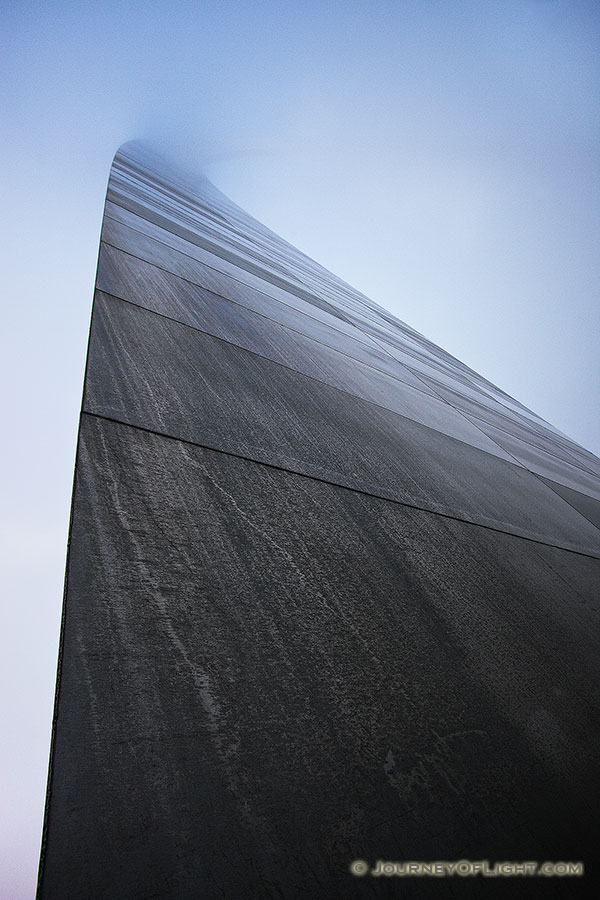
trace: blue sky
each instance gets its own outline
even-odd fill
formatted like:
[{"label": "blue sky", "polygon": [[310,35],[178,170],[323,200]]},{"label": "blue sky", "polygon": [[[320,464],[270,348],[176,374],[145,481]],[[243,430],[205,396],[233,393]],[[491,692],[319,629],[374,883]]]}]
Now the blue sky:
[{"label": "blue sky", "polygon": [[75,440],[104,193],[112,155],[123,141],[138,137],[206,172],[230,197],[308,254],[435,341],[594,452],[600,453],[598,394],[600,201],[599,196],[599,6],[587,0],[433,0],[382,2],[128,2],[26,2],[3,4],[2,110],[4,337],[2,357],[5,419],[2,548],[7,594],[2,610],[3,743],[0,749],[3,798],[1,881],[11,900],[32,897],[42,818]]}]

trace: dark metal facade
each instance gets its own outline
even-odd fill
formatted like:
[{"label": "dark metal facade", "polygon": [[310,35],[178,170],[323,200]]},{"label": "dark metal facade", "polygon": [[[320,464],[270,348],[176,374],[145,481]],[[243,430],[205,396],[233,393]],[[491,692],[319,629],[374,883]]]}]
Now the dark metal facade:
[{"label": "dark metal facade", "polygon": [[585,896],[582,879],[356,878],[348,871],[351,860],[583,860],[591,868],[597,845],[600,498],[600,461],[526,408],[263,227],[205,182],[193,182],[134,144],[121,148],[111,169],[97,276],[76,468],[56,709],[39,888],[39,900],[159,900],[469,896]]}]

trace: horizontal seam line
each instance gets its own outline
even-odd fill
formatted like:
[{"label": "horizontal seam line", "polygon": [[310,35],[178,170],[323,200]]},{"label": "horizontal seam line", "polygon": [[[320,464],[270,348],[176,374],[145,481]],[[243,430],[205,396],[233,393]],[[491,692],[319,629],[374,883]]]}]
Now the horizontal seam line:
[{"label": "horizontal seam line", "polygon": [[[267,297],[271,300],[280,304],[290,309],[293,309],[303,315],[305,315],[310,319],[321,324],[346,337],[353,338],[348,333],[337,328],[333,325],[324,322],[316,317],[304,312],[302,312],[292,305],[278,298],[274,297],[266,292],[252,285],[250,285],[231,274],[226,272],[224,272],[209,264],[200,260],[193,256],[183,251],[178,249],[165,241],[160,240],[159,238],[148,234],[137,228],[136,228],[129,224],[122,222],[118,219],[115,218],[115,217],[105,213],[104,218],[109,219],[114,222],[134,232],[134,233],[142,235],[150,240],[154,240],[158,243],[172,251],[179,254],[185,258],[204,266],[226,277],[230,278],[237,283],[256,291],[261,294]],[[378,341],[381,340],[388,342],[385,337],[381,336],[377,337],[363,330],[361,326],[352,322],[348,322],[344,319],[340,319],[340,321],[343,321],[353,329],[355,329],[362,337],[367,339],[367,343],[359,340],[357,342],[362,345],[372,350],[378,350],[382,351],[386,353],[385,349],[381,347]],[[154,266],[159,269],[166,272],[174,277],[180,278],[188,283],[193,284],[199,287],[203,287],[183,276],[173,273],[166,269],[161,266],[157,266],[156,263],[152,263],[142,258],[131,252],[118,247],[105,239],[102,239],[102,243],[103,242],[117,250],[133,257],[141,261]],[[160,226],[148,219],[143,219],[144,218],[126,207],[122,206],[114,201],[110,201],[118,208],[123,210],[128,213],[142,219],[143,221],[146,221],[153,226],[162,230],[166,230]],[[418,370],[416,371],[410,366],[395,357],[392,354],[388,353],[386,354],[399,366],[408,370],[414,375],[418,378]],[[408,349],[404,348],[394,348],[399,350],[418,362],[421,361],[420,357],[412,352]],[[410,385],[416,389],[435,397],[443,402],[448,403],[443,398],[439,398],[435,393],[431,395],[431,390],[425,390],[414,385]],[[422,338],[430,344],[435,347],[435,345],[426,338]],[[174,235],[178,237],[182,240],[191,243],[184,238],[182,238],[178,235]],[[326,302],[330,303],[330,305],[333,305],[333,300],[327,300]],[[368,366],[377,370],[375,371],[384,371],[372,366]],[[229,300],[234,303],[241,306],[237,301]],[[308,339],[314,340],[318,343],[322,343],[313,338]],[[272,321],[276,320],[272,320],[267,316],[264,317]],[[464,364],[460,363],[460,359],[456,361],[464,366]],[[205,250],[206,253],[211,253],[211,251]],[[256,314],[264,316],[264,314],[260,313]],[[446,373],[441,371],[441,374],[448,374]],[[488,383],[493,387],[496,387],[490,383],[492,382]],[[376,320],[374,320],[374,324],[377,324]],[[206,288],[202,288],[206,290],[211,290]],[[434,373],[436,371],[434,367],[433,369]],[[214,252],[212,255],[217,256]],[[309,337],[308,335],[304,335],[305,337]],[[369,365],[368,363],[364,363],[365,365]],[[473,374],[478,375],[478,372]],[[221,295],[216,294],[217,297]],[[300,300],[304,298],[299,297]],[[302,334],[304,332],[297,332]],[[355,357],[348,357],[353,359]],[[396,378],[396,380],[402,380],[397,378]],[[390,344],[391,347],[395,346]],[[174,232],[168,232],[174,234]],[[281,290],[285,290],[282,287]],[[329,315],[333,315],[330,312]],[[289,330],[295,330],[294,328]],[[440,347],[435,349],[441,349]],[[389,374],[388,372],[383,374]],[[285,327],[290,327],[288,326],[282,326]],[[325,346],[330,346],[328,345],[322,345]],[[343,352],[341,351],[335,351],[338,352]],[[392,375],[391,377],[396,377]],[[407,337],[411,337],[407,335]],[[196,246],[200,245],[193,245]],[[386,312],[385,310],[382,311]],[[335,316],[332,317],[336,318]]]},{"label": "horizontal seam line", "polygon": [[[157,237],[148,234],[125,223],[121,222],[117,219],[105,213],[104,218],[112,221],[136,233],[148,238],[149,240],[153,240],[172,251],[179,254],[185,258],[190,260],[200,265],[204,265],[209,269],[219,274],[232,279],[235,282],[252,290],[253,290],[275,302],[279,303],[283,306],[296,311],[310,319],[322,325],[325,325],[335,331],[345,336],[350,337],[346,332],[317,318],[299,310],[295,306],[269,294],[265,291],[248,283],[241,280],[234,275],[223,271],[186,253],[176,248],[164,241],[162,241]],[[124,250],[112,244],[102,237],[100,241],[116,248],[114,249],[120,250],[125,253],[143,261],[148,262],[148,261],[136,256],[128,251]],[[166,269],[162,269],[177,277],[180,277],[192,284],[197,284],[194,282],[186,279],[182,276],[178,276]],[[363,332],[355,325],[348,323],[345,324],[350,324],[351,329],[354,329],[364,336]],[[134,215],[137,215],[118,204],[114,204],[119,208]],[[205,248],[198,248],[203,250],[210,255],[217,256],[217,254],[204,249]],[[149,220],[143,220],[148,222],[158,228],[162,227],[157,225]],[[300,297],[297,298],[308,304],[306,305],[311,305],[309,302]],[[259,276],[253,276],[260,280],[261,280]],[[157,265],[154,263],[148,263],[151,265]],[[158,269],[163,267],[157,266]],[[180,238],[181,240],[185,240],[184,238]],[[196,286],[202,287],[200,284]],[[370,346],[370,344],[366,344],[366,346]],[[283,288],[278,288],[283,291]],[[230,265],[234,266],[231,262]],[[141,218],[143,217],[139,216],[137,217]],[[321,311],[325,312],[327,311],[323,310]],[[332,315],[330,312],[328,315]],[[362,344],[362,341],[358,342]],[[371,349],[375,349],[372,346]]]},{"label": "horizontal seam line", "polygon": [[[278,259],[284,257],[284,251],[292,249],[297,256],[293,266],[312,277],[317,277],[333,279],[340,290],[344,292],[347,301],[369,309],[377,304],[346,283],[338,276],[331,273],[301,250],[294,247],[290,243],[228,200],[227,206],[211,195],[210,200],[183,194],[169,184],[166,190],[163,182],[158,183],[152,173],[149,178],[146,170],[139,175],[140,169],[134,170],[146,191],[159,191],[167,197],[168,204],[173,197],[176,208],[181,206],[185,215],[189,217],[199,216],[208,221],[208,227],[233,230],[237,238],[256,245],[260,240],[262,248],[268,253],[272,250]],[[127,173],[120,170],[121,181],[116,192],[131,198],[136,202],[143,203],[127,191],[129,179]],[[239,229],[240,213],[249,221],[252,234],[257,236],[258,240],[243,235]],[[111,202],[123,209],[128,209],[112,199]],[[303,281],[298,277],[298,287],[303,288]],[[217,187],[216,192],[221,193]]]},{"label": "horizontal seam line", "polygon": [[[351,359],[369,368],[404,384],[423,394],[432,398],[449,407],[464,419],[471,424],[485,437],[498,447],[506,454],[512,457],[512,460],[506,458],[490,451],[476,446],[451,435],[446,435],[465,444],[465,445],[479,449],[491,456],[502,459],[517,465],[534,475],[538,475],[539,473],[534,472],[512,453],[503,447],[475,423],[470,420],[469,415],[486,424],[492,424],[487,422],[487,420],[482,418],[475,413],[459,409],[442,396],[435,393],[435,389],[430,388],[426,390],[403,380],[387,372],[372,365],[347,354],[340,350],[323,343],[302,332],[280,323],[261,313],[251,309],[236,301],[229,298],[225,298],[213,291],[193,281],[175,273],[171,272],[167,269],[154,263],[137,256],[137,255],[121,248],[102,238],[101,242],[124,254],[164,272],[172,277],[179,278],[185,282],[208,292],[215,296],[225,300],[264,318],[285,329],[300,334],[307,340],[311,340],[320,345],[339,353],[349,359]],[[302,315],[306,315],[308,319],[310,319],[348,338],[352,339],[352,336],[316,318],[298,310],[293,306],[266,293],[266,292],[245,283],[236,278],[231,274],[222,272],[214,267],[191,256],[163,241],[161,241],[156,237],[150,235],[116,219],[112,216],[105,214],[105,218],[109,219],[114,222],[134,232],[155,241],[160,244],[175,252],[180,254],[184,257],[205,266],[213,271],[230,278],[234,281],[253,290],[286,307],[290,309],[294,309]],[[410,365],[402,362],[390,353],[378,343],[378,339],[365,332],[357,325],[353,323],[348,323],[362,335],[366,337],[373,342],[374,346],[370,346],[370,344],[358,341],[359,344],[371,350],[379,350],[386,354],[395,363],[399,366],[406,369],[415,377],[421,380],[421,373]],[[566,460],[556,456],[543,448],[522,439],[521,440],[528,446],[538,449],[546,453],[554,459],[567,464],[580,471],[593,477],[597,477],[594,472],[570,460]],[[129,303],[142,309],[147,309],[140,305],[116,296],[107,291],[103,292]],[[419,358],[410,353],[407,349],[394,348],[394,345],[390,345],[393,349],[397,349],[401,352],[406,353],[414,359],[418,361]],[[380,406],[380,408],[387,409],[391,412],[401,416],[402,414],[369,400],[364,401],[369,402],[376,406]],[[446,432],[440,432],[431,426],[424,425],[424,423],[419,423],[441,434],[446,434]],[[136,216],[136,214],[115,203],[116,206]],[[343,388],[335,388],[355,397],[359,396],[343,390]],[[510,412],[509,407],[505,407],[500,401],[496,401],[504,409]],[[495,426],[508,435],[512,436],[510,432],[506,432],[501,426]],[[515,414],[522,418],[528,418],[517,412]],[[196,328],[195,330],[208,334],[210,332],[203,332],[202,329]],[[423,373],[423,377],[429,378],[433,377]],[[188,323],[179,323],[194,328],[195,326],[188,325]],[[380,340],[386,342],[385,337],[381,336]],[[413,421],[418,421],[406,416],[402,416]],[[226,341],[235,346],[239,346],[230,341]],[[317,381],[328,384],[328,382],[322,382],[317,378],[314,379]],[[163,318],[172,319],[168,315]],[[502,417],[503,413],[499,412],[498,415]],[[176,322],[179,320],[173,319],[171,320]],[[156,313],[159,316],[164,314]],[[306,377],[315,377],[306,375]],[[261,356],[260,353],[255,355]],[[212,251],[204,251],[209,253]],[[152,309],[148,311],[154,312]],[[335,387],[333,384],[329,386]],[[444,385],[439,386],[444,388]],[[269,357],[262,357],[266,359]],[[185,238],[180,239],[185,240]],[[222,340],[227,340],[222,338]],[[281,363],[281,365],[286,365]]]},{"label": "horizontal seam line", "polygon": [[[238,283],[257,291],[258,293],[262,294],[275,302],[281,303],[282,305],[292,309],[296,309],[297,308],[278,298],[274,297],[266,292],[259,289],[251,285],[249,285],[245,282],[228,273],[222,271],[213,266],[211,266],[207,263],[199,260],[195,257],[183,251],[178,249],[165,241],[160,240],[159,238],[148,234],[139,229],[134,227],[131,225],[121,221],[113,216],[105,213],[104,218],[109,219],[114,222],[136,233],[136,234],[140,234],[152,240],[156,240],[156,242],[169,249],[179,254],[185,258],[193,261],[205,266],[213,271],[217,272],[230,278]],[[384,336],[376,337],[366,332],[358,325],[354,323],[350,322],[346,322],[345,318],[339,321],[343,321],[351,327],[356,330],[364,337],[365,337],[375,345],[375,347],[371,347],[369,343],[364,344],[371,349],[377,349],[384,350],[379,346],[378,340],[382,340],[388,342]],[[153,222],[149,219],[145,219],[140,214],[136,213],[124,206],[114,200],[109,201],[116,207],[123,210],[127,213],[143,220],[147,222],[151,225],[164,231],[166,231],[166,229],[159,225]],[[150,263],[146,260],[144,260],[140,257],[138,257],[134,254],[115,246],[108,241],[104,240],[103,242],[111,246],[120,251],[132,256],[137,259],[141,261],[146,262],[151,265],[155,265],[154,263]],[[418,375],[418,369],[416,373],[415,370],[407,364],[397,359],[392,354],[388,354],[397,364],[409,370],[413,374]],[[401,350],[401,352],[405,353],[413,359],[420,362],[420,357],[416,355],[408,349],[404,348],[394,348]],[[159,266],[155,266],[162,270],[167,272],[175,277],[179,277],[191,284],[196,284],[196,283],[184,278],[183,276],[179,276],[174,273],[169,272],[167,269],[163,269]],[[347,333],[339,329],[332,325],[326,325],[333,330],[343,335],[350,337]],[[482,378],[482,376],[472,370],[459,360],[456,360],[459,364],[467,369],[471,372],[478,377]],[[327,324],[313,316],[311,316],[307,313],[300,313],[321,324]],[[420,335],[426,342],[437,349],[442,349],[439,348],[425,337]],[[219,255],[203,248],[199,245],[193,244],[203,250],[205,252],[216,256]],[[193,243],[178,235],[173,232],[167,232],[173,234],[180,239],[188,243]],[[485,379],[490,386],[496,390],[500,390],[494,385]],[[389,315],[393,315],[388,311],[381,307],[381,311]],[[328,300],[324,301],[331,305],[335,302],[332,300]],[[518,404],[518,401],[506,395],[513,402]],[[509,410],[509,407],[505,407],[500,401],[496,401],[506,409]],[[377,324],[376,318],[373,324]],[[442,399],[433,394],[438,399]],[[285,291],[284,287],[280,289]],[[363,343],[361,340],[357,343]],[[443,354],[447,352],[442,350]],[[415,388],[418,390],[423,390],[419,388]],[[535,413],[532,414],[538,418]],[[304,298],[298,297],[299,300]],[[200,284],[196,286],[202,287]],[[235,303],[237,301],[229,301]],[[406,326],[406,327],[410,329],[410,326]],[[423,391],[424,393],[428,393],[427,391]],[[260,279],[260,276],[254,276],[257,277]],[[234,265],[233,262],[229,264]],[[295,297],[299,295],[294,294]],[[308,303],[310,301],[303,301]],[[442,372],[443,375],[447,373]],[[533,411],[528,410],[529,413]],[[521,415],[520,412],[516,414]],[[296,250],[298,248],[292,248]],[[315,262],[312,259],[311,262]],[[333,315],[330,312],[329,315]],[[389,345],[393,347],[395,345]],[[382,371],[381,369],[376,371]],[[264,315],[262,314],[258,313],[260,315]],[[273,286],[277,287],[276,285]],[[335,316],[332,317],[336,318]],[[450,354],[447,355],[451,356]]]},{"label": "horizontal seam line", "polygon": [[[133,171],[133,176],[141,179],[146,190],[163,192],[167,198],[174,197],[176,204],[181,204],[194,211],[199,209],[199,215],[206,217],[221,228],[225,225],[236,229],[242,216],[244,222],[250,222],[252,234],[257,234],[267,247],[273,246],[276,252],[281,249],[292,249],[304,266],[306,261],[315,268],[317,274],[333,279],[350,301],[368,309],[394,317],[390,312],[346,282],[341,277],[330,272],[304,252],[260,222],[228,198],[211,182],[207,179],[211,189],[209,198],[184,192],[174,183],[167,183],[153,170],[148,167],[142,169],[130,159],[114,161],[112,167],[117,169],[121,180],[120,187],[121,193],[125,194],[131,177],[127,170]],[[400,323],[414,334],[415,330],[405,323]],[[115,206],[126,209],[114,200],[109,200]],[[212,191],[216,192],[216,198]]]},{"label": "horizontal seam line", "polygon": [[[214,230],[214,221],[194,222],[194,213],[184,209],[175,211],[175,217],[169,205],[161,207],[155,207],[154,212],[168,222],[167,226],[151,223],[204,251],[219,257],[236,268],[244,271],[314,306],[353,327],[353,323],[337,312],[335,303],[306,286],[298,275],[286,268],[281,260],[267,258],[272,255],[261,240],[249,239],[252,246],[242,243],[246,238],[230,221],[227,227],[219,224],[220,232]],[[122,188],[113,188],[113,193],[139,206],[147,205],[147,200],[125,192]],[[139,214],[111,198],[111,202],[134,215]],[[182,235],[168,226],[172,226],[186,233]],[[320,305],[322,303],[333,309],[333,312]]]},{"label": "horizontal seam line", "polygon": [[448,513],[439,512],[404,501],[376,494],[369,491],[335,482],[313,475],[296,471],[277,464],[261,461],[245,455],[226,450],[213,447],[155,430],[144,426],[134,425],[112,417],[82,409],[82,414],[91,417],[162,438],[235,458],[318,482],[326,484],[386,502],[392,503],[426,513],[488,530],[524,540],[540,545],[550,547],[594,559],[600,559],[600,556],[547,542],[542,540],[518,534],[488,525],[471,521]]},{"label": "horizontal seam line", "polygon": [[[424,423],[407,415],[360,396],[316,377],[300,371],[279,361],[271,359],[225,338],[213,334],[198,327],[153,310],[99,288],[95,288],[98,292],[110,298],[164,319],[173,323],[223,342],[242,351],[253,355],[296,374],[314,381],[318,384],[326,386],[358,401],[386,411],[393,415],[406,420],[457,442],[473,450],[478,451],[513,465],[524,471],[528,471],[521,463],[496,454],[468,442]],[[434,400],[438,400],[435,396],[426,392],[422,393]],[[438,401],[445,407],[450,405],[442,400]],[[505,454],[505,448],[501,448]]]},{"label": "horizontal seam line", "polygon": [[[433,393],[432,389],[427,389],[418,386],[409,381],[406,381],[388,372],[349,354],[340,349],[324,343],[300,330],[283,323],[277,321],[264,313],[258,311],[237,301],[219,294],[215,291],[185,277],[169,270],[131,252],[115,245],[102,237],[101,243],[115,250],[167,274],[172,278],[176,278],[186,283],[209,293],[215,297],[233,304],[278,326],[296,334],[299,334],[307,340],[312,341],[320,346],[325,347],[372,370],[380,373],[412,388],[449,406],[450,404]],[[309,319],[351,340],[355,340],[359,345],[369,350],[374,351],[381,350],[380,346],[365,343],[353,337],[345,332],[340,331],[332,326],[303,312],[292,306],[274,298],[269,295],[239,281],[232,276],[225,273],[221,273],[242,285],[256,291],[274,302],[281,303],[282,306],[292,309]],[[418,377],[413,369],[394,357],[388,354],[390,359],[400,367],[407,370],[416,377]],[[214,271],[219,271],[205,263],[199,263]],[[353,325],[352,327],[359,331],[358,326]],[[172,249],[170,245],[162,244]],[[107,290],[103,293],[110,293]],[[97,288],[99,291],[103,288]],[[116,220],[119,224],[123,224]],[[144,232],[136,232],[142,234]],[[151,240],[156,240],[152,237]],[[376,339],[370,338],[374,341]],[[192,259],[191,257],[186,257]]]},{"label": "horizontal seam line", "polygon": [[[156,240],[156,241],[169,249],[173,250],[174,252],[179,253],[184,257],[199,263],[202,265],[205,265],[212,270],[231,278],[240,284],[244,285],[253,289],[267,297],[272,300],[280,303],[284,306],[286,306],[289,308],[296,309],[290,304],[286,304],[284,301],[274,297],[264,291],[262,291],[258,288],[256,288],[251,285],[247,285],[245,282],[241,281],[234,276],[228,273],[221,272],[220,270],[215,268],[214,266],[210,266],[208,263],[204,263],[199,260],[195,257],[188,254],[183,251],[176,248],[169,244],[164,241],[162,241],[157,237],[149,235],[142,231],[133,227],[133,226],[126,223],[120,221],[113,216],[111,216],[105,213],[104,217],[122,226],[131,230],[138,234],[142,234],[143,236],[147,237],[151,240]],[[378,343],[378,338],[366,332],[358,325],[354,323],[350,322],[345,323],[348,324],[353,328],[354,328],[362,335],[374,343],[376,348],[382,350],[386,352]],[[155,223],[151,222],[151,220],[146,220],[141,216],[124,206],[122,206],[118,203],[113,200],[112,202],[117,208],[122,209],[126,212],[138,217],[144,220],[142,221],[147,221],[152,225],[158,228],[161,228],[161,230],[166,230]],[[402,366],[410,371],[414,375],[419,378],[419,372],[414,370],[410,365],[404,363],[397,359],[392,354],[388,354],[398,365]],[[148,261],[136,256],[116,246],[111,244],[107,241],[103,241],[118,250],[132,256],[137,259],[144,262],[148,262]],[[415,355],[405,348],[394,348],[401,350],[399,351],[407,354],[407,355],[416,360],[419,361],[419,357]],[[348,336],[345,332],[341,331],[330,324],[328,327],[333,328],[331,329],[341,334]],[[327,324],[320,321],[322,320],[317,319],[313,316],[311,316],[306,313],[301,313],[307,315],[307,318],[313,319],[313,320],[321,323],[322,324]],[[444,399],[439,397],[435,393],[431,396],[437,397],[435,398],[447,403],[453,407],[451,408],[455,408]],[[509,407],[504,406],[504,404],[498,399],[498,404],[508,411],[511,411]],[[161,267],[157,266],[157,268],[161,269],[167,272],[175,277],[181,277],[183,276],[178,276]],[[187,243],[192,243],[179,235],[174,235]],[[194,244],[194,246],[198,246],[200,249],[204,249],[206,253],[211,253],[212,251],[207,250],[199,245]],[[506,395],[512,402],[517,404],[520,403],[513,398]],[[492,387],[496,390],[500,390],[494,385],[490,382],[486,382]],[[331,305],[335,302],[332,300],[326,300],[324,301]],[[416,390],[423,390],[423,393],[427,393],[429,392],[415,386],[414,386]],[[527,416],[523,416],[520,412],[515,413],[523,418],[527,419]],[[387,342],[385,336],[380,336],[379,339]],[[182,278],[192,284],[196,283],[188,280],[188,279]],[[429,344],[433,343],[426,338],[425,339]],[[538,419],[540,418],[534,413],[532,414]],[[147,263],[151,265],[156,265],[153,263]],[[387,311],[382,308],[383,312],[387,312]],[[365,344],[365,346],[369,347],[369,344]],[[215,252],[211,255],[217,255]],[[383,370],[375,369],[378,371],[382,371]],[[196,286],[202,287],[200,284]],[[237,301],[229,301],[234,303]],[[531,410],[527,410],[528,412],[532,412]],[[473,374],[478,375],[478,372]],[[259,278],[261,276],[254,276]],[[285,290],[284,287],[280,289]],[[295,297],[299,295],[294,294]],[[304,298],[299,297],[300,300]],[[462,362],[461,365],[465,366]],[[311,262],[315,262],[312,259]],[[294,293],[291,290],[290,293]],[[308,300],[303,302],[309,302]],[[342,321],[346,321],[344,318]],[[305,337],[309,337],[306,334]],[[360,340],[359,343],[363,343]],[[353,356],[348,358],[354,358]],[[401,380],[400,378],[395,380]],[[435,347],[436,345],[431,344]],[[460,363],[460,360],[456,360],[459,362]],[[234,263],[229,263],[232,265]],[[377,324],[375,319],[375,324]],[[323,346],[328,346],[327,344]],[[340,350],[336,352],[341,352]],[[441,374],[446,374],[445,372]],[[477,377],[482,377],[481,375]],[[583,471],[588,471],[584,469]],[[389,346],[393,346],[393,344]],[[276,285],[273,286],[277,287]],[[257,314],[261,315],[260,313]],[[575,466],[578,468],[580,467]],[[331,313],[328,314],[331,315]],[[249,270],[244,270],[247,271]],[[338,276],[333,276],[336,277]],[[242,304],[237,304],[240,305]],[[264,317],[267,318],[269,317]],[[273,321],[275,320],[270,320]],[[303,332],[298,332],[301,333]],[[321,342],[316,342],[319,343]],[[331,348],[334,349],[336,348]],[[375,348],[370,348],[373,349]],[[369,364],[364,364],[367,365]],[[376,367],[371,367],[374,368]],[[469,370],[472,371],[474,370]],[[383,373],[386,374],[388,373]],[[395,376],[390,376],[393,377]],[[427,376],[430,377],[432,376]],[[536,445],[531,445],[534,446]],[[592,474],[594,473],[589,473]]]}]

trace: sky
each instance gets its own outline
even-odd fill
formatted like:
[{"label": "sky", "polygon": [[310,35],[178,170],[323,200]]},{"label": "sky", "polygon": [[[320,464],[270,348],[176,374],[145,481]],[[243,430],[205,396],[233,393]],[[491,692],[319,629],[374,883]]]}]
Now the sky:
[{"label": "sky", "polygon": [[2,380],[4,420],[1,554],[6,593],[1,606],[0,899],[31,900],[34,894],[43,813],[75,446],[104,193],[112,158],[120,143],[137,138],[210,177],[232,200],[312,257],[594,452],[600,454],[599,378],[600,156],[600,6],[593,0],[417,0],[287,3],[282,0],[101,2],[3,2],[0,70],[3,300]]}]

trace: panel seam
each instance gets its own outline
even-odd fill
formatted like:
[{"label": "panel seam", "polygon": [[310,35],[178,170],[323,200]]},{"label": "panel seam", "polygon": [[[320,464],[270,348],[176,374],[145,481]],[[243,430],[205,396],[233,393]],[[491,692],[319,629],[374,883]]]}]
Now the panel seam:
[{"label": "panel seam", "polygon": [[600,559],[600,555],[545,541],[469,520],[461,517],[427,508],[405,501],[377,494],[360,488],[347,485],[314,475],[297,471],[275,463],[257,460],[252,457],[203,444],[143,426],[132,424],[116,418],[82,409],[82,415],[104,421],[161,438],[234,458],[325,484],[385,502],[393,503],[397,505],[465,524],[503,534],[516,538],[529,541],[538,545],[546,546],[594,559]]}]

